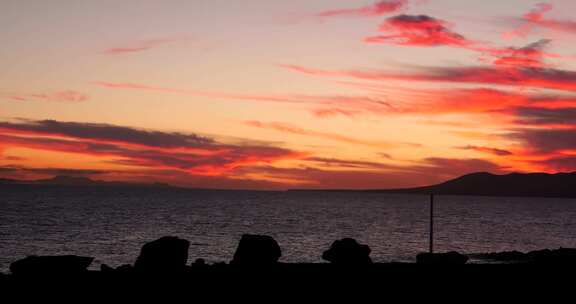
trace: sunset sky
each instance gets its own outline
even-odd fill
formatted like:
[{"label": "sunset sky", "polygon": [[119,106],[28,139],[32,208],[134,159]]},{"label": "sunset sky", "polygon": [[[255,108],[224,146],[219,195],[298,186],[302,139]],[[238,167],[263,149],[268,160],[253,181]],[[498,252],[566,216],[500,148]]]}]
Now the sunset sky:
[{"label": "sunset sky", "polygon": [[302,0],[282,1],[260,0],[125,0],[1,0],[0,11],[0,178],[45,179],[58,175],[85,176],[97,180],[164,182],[189,187],[268,189],[309,188],[340,188],[363,189],[407,187],[431,184],[472,172],[570,172],[576,170],[576,1],[487,0],[483,1],[441,0]]}]

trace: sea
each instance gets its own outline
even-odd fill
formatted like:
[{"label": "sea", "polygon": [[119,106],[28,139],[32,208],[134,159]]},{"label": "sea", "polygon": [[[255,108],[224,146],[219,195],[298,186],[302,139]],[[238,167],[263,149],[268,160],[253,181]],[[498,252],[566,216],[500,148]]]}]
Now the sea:
[{"label": "sea", "polygon": [[[429,250],[429,196],[361,192],[239,191],[201,190],[170,188],[85,187],[37,185],[2,185],[0,189],[0,272],[7,273],[10,263],[30,255],[76,255],[96,257],[90,268],[98,270],[102,263],[114,267],[135,262],[142,245],[163,236],[177,236],[190,241],[189,263],[200,257],[210,263],[230,261],[242,234],[257,234],[270,235],[277,240],[282,250],[281,262],[296,263],[322,263],[322,253],[336,240],[348,237],[370,246],[372,259],[376,262],[414,262],[416,254]],[[548,248],[576,247],[576,199],[511,197],[435,196],[434,247],[435,252],[457,251],[468,254],[511,250],[526,251]]]}]

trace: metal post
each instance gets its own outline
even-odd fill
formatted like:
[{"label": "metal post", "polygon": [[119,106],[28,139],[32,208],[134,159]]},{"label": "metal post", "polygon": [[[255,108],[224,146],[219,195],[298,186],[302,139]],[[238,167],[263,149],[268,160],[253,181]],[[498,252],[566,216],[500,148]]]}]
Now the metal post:
[{"label": "metal post", "polygon": [[429,238],[429,252],[431,253],[435,252],[433,250],[434,230],[434,194],[431,194],[430,197],[430,219]]}]

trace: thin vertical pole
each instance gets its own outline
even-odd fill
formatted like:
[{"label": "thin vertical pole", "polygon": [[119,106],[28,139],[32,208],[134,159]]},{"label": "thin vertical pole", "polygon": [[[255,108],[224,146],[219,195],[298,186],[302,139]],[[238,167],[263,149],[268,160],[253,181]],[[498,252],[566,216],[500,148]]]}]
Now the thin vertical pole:
[{"label": "thin vertical pole", "polygon": [[434,234],[434,194],[431,194],[430,197],[430,219],[429,238],[429,252],[432,253],[434,252],[433,248]]}]

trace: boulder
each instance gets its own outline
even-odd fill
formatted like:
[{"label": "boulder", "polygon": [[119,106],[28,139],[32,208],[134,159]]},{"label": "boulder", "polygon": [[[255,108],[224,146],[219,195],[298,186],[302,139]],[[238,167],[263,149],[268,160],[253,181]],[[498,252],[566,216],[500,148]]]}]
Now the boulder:
[{"label": "boulder", "polygon": [[325,260],[335,264],[367,264],[372,263],[370,256],[371,250],[368,245],[359,244],[356,240],[349,238],[343,238],[345,239],[338,240],[332,243],[331,247],[323,253],[322,258]]},{"label": "boulder", "polygon": [[466,264],[469,258],[466,256],[454,251],[446,253],[421,253],[417,255],[417,264],[432,264],[451,265]]},{"label": "boulder", "polygon": [[135,270],[147,272],[180,272],[185,270],[188,257],[189,241],[177,237],[167,236],[151,242],[147,243],[143,246],[134,266]]},{"label": "boulder", "polygon": [[86,271],[94,259],[93,257],[86,257],[71,255],[64,255],[62,256],[29,256],[23,259],[17,260],[10,265],[10,270],[13,275],[46,275],[50,274],[55,275],[63,275],[78,274]]},{"label": "boulder", "polygon": [[251,265],[268,265],[277,263],[280,257],[282,256],[281,249],[277,242],[272,237],[263,235],[251,235],[247,234],[242,236],[233,258],[230,264]]}]

